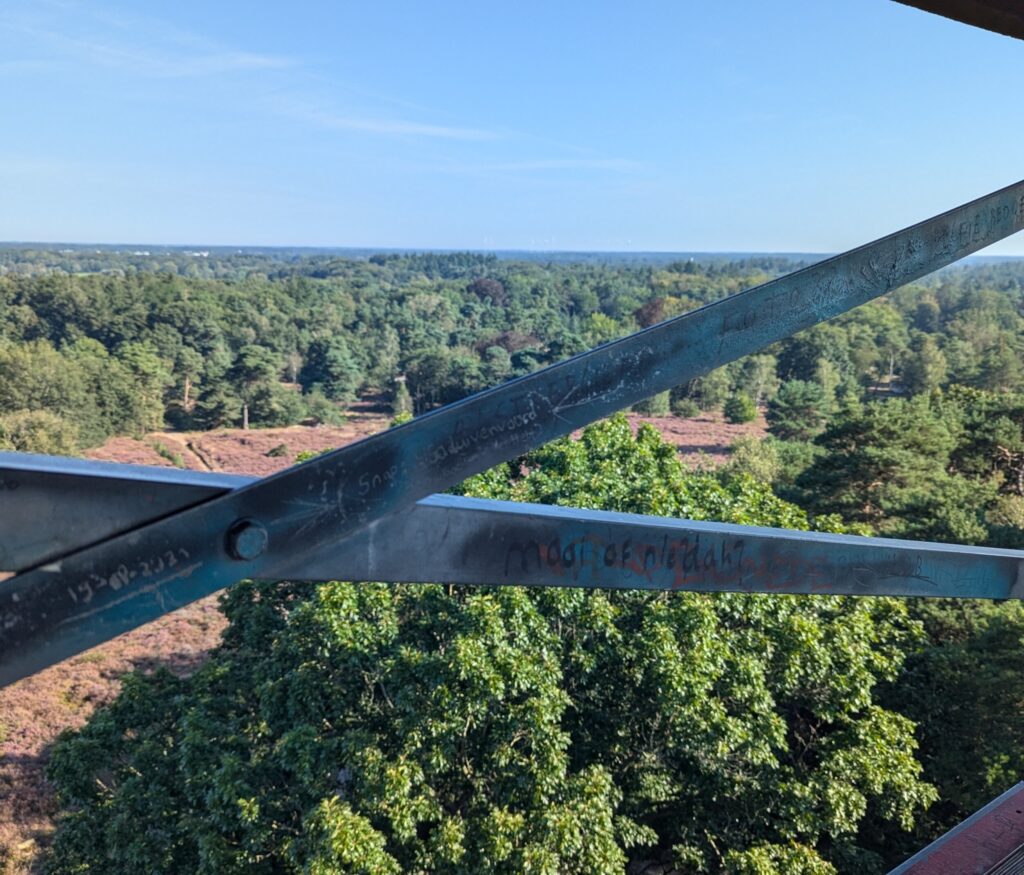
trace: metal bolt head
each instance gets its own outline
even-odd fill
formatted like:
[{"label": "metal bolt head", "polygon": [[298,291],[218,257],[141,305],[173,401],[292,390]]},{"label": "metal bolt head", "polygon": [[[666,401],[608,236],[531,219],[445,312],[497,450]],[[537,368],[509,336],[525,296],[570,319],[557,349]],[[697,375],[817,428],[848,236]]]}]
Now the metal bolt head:
[{"label": "metal bolt head", "polygon": [[256,558],[264,552],[268,544],[269,538],[266,528],[260,522],[250,519],[242,519],[235,522],[228,531],[227,540],[227,547],[231,556],[238,560],[248,561]]}]

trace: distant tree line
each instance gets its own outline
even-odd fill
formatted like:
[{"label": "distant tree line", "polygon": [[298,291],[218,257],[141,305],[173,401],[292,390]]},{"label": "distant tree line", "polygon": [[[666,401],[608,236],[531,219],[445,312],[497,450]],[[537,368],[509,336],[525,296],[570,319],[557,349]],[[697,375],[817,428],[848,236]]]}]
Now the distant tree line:
[{"label": "distant tree line", "polygon": [[[194,277],[179,268],[153,273],[131,268],[140,256],[78,252],[63,255],[72,267],[85,268],[98,258],[103,274],[32,268],[40,253],[2,249],[8,270],[0,278],[0,410],[4,430],[27,448],[85,448],[115,434],[135,434],[158,428],[201,429],[336,421],[354,399],[371,391],[388,400],[394,412],[419,413],[765,281],[794,266],[776,258],[702,264],[687,260],[661,266],[517,262],[469,253],[373,256],[367,259],[225,255],[210,262],[215,278]],[[844,404],[882,396],[910,397],[954,384],[1003,393],[1024,389],[1020,358],[1024,269],[1008,264],[948,271],[677,387],[638,406],[643,413],[689,415],[725,408],[732,421],[748,421],[764,408],[782,438],[809,439]],[[41,443],[40,420],[28,428],[25,416],[45,410],[55,440]]]}]

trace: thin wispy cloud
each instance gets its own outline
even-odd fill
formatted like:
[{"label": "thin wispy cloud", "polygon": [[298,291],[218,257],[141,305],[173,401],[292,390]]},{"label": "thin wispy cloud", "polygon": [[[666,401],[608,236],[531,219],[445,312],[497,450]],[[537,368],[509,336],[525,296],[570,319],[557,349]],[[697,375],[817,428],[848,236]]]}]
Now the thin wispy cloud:
[{"label": "thin wispy cloud", "polygon": [[567,158],[544,158],[489,162],[453,162],[429,166],[431,172],[462,175],[492,176],[498,174],[554,174],[577,171],[607,174],[633,175],[649,169],[644,163],[627,159],[600,157],[571,157]]},{"label": "thin wispy cloud", "polygon": [[570,170],[588,170],[633,173],[644,168],[640,162],[625,159],[607,158],[557,158],[503,162],[481,165],[477,169],[496,172],[524,172]]},{"label": "thin wispy cloud", "polygon": [[130,72],[136,75],[164,78],[201,77],[243,71],[281,69],[291,66],[289,59],[268,55],[232,50],[194,54],[162,51],[150,46],[145,49],[139,49],[127,44],[109,40],[77,37],[41,28],[22,28],[25,32],[58,45],[63,51],[93,65]]},{"label": "thin wispy cloud", "polygon": [[[278,114],[319,129],[387,136],[416,137],[468,141],[494,140],[500,135],[481,129],[349,110],[318,98],[317,91],[360,92],[359,88],[322,81],[288,57],[232,48],[158,19],[60,0],[35,0],[34,4],[0,11],[0,30],[14,31],[41,44],[65,63],[69,60],[96,68],[120,71],[139,77],[160,79],[216,77],[232,74],[258,73],[278,77],[272,83],[286,90],[307,92],[298,100],[279,101],[271,108]],[[376,96],[379,102],[402,106],[404,101]],[[420,109],[406,103],[405,109]]]},{"label": "thin wispy cloud", "polygon": [[[429,108],[366,90],[352,84],[335,82],[291,58],[229,45],[163,19],[77,0],[17,0],[0,11],[0,30],[16,33],[19,41],[36,50],[43,49],[52,66],[74,71],[75,65],[122,73],[137,79],[225,79],[257,74],[262,84],[258,92],[251,88],[231,92],[239,101],[311,129],[354,135],[476,143],[500,141],[521,148],[530,142],[542,155],[536,158],[468,162],[454,161],[433,169],[438,172],[465,175],[554,175],[560,173],[634,174],[643,168],[638,162],[604,156],[563,143],[537,141],[537,137],[507,130],[495,130],[438,121]],[[18,73],[33,62],[10,59],[0,62],[0,72]]]},{"label": "thin wispy cloud", "polygon": [[97,67],[126,71],[134,75],[163,78],[202,76],[252,70],[281,69],[292,65],[290,59],[268,54],[243,51],[220,45],[149,18],[115,18],[96,9],[85,9],[76,4],[39,2],[29,7],[10,6],[0,14],[0,28],[35,42],[64,61],[71,60]]},{"label": "thin wispy cloud", "polygon": [[320,128],[347,131],[359,131],[376,134],[429,137],[443,139],[476,141],[497,139],[500,135],[491,131],[426,123],[404,119],[366,117],[296,106],[283,109],[289,116],[302,120]]}]

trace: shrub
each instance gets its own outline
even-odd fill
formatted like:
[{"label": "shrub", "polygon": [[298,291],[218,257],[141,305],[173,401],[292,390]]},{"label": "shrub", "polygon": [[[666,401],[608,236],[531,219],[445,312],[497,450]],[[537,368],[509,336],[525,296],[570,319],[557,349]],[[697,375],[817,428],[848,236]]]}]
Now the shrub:
[{"label": "shrub", "polygon": [[693,418],[699,416],[701,412],[699,405],[693,399],[685,397],[672,398],[671,405],[671,412],[675,415],[682,418]]},{"label": "shrub", "polygon": [[670,412],[670,403],[669,392],[665,391],[657,394],[638,403],[633,408],[634,412],[650,416],[667,416]]},{"label": "shrub", "polygon": [[756,418],[757,410],[753,400],[746,394],[738,392],[730,396],[724,404],[724,414],[727,421],[736,424],[751,422]]},{"label": "shrub", "polygon": [[73,455],[79,450],[78,431],[74,425],[56,414],[46,411],[32,411],[22,410],[0,415],[0,450],[6,450],[57,455]]}]

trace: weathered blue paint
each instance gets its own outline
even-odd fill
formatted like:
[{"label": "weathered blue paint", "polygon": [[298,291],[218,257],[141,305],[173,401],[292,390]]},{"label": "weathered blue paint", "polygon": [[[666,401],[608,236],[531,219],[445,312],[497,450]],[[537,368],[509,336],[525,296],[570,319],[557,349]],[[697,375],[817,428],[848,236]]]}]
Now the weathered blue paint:
[{"label": "weathered blue paint", "polygon": [[[1003,599],[1024,597],[1024,554],[1009,550],[783,530],[434,494],[406,510],[377,521],[347,540],[298,553],[282,574],[295,579],[449,583],[627,589],[959,597]],[[95,501],[91,508],[96,518],[139,495],[165,492],[183,508],[223,491],[225,477],[134,466],[126,477],[109,463],[69,461],[58,457],[32,457],[31,464],[19,468],[17,455],[0,456],[0,477],[20,480],[22,487],[45,499],[22,507],[19,516],[43,530],[54,523],[45,515],[52,506],[63,513],[61,497],[78,492],[89,494],[109,473],[124,492]],[[258,553],[264,545],[259,529],[252,545],[239,547],[242,552]],[[148,502],[138,507],[140,525],[151,509]],[[4,518],[0,518],[0,541],[9,534]],[[234,487],[239,489],[254,478],[236,477]]]},{"label": "weathered blue paint", "polygon": [[[441,495],[433,495],[406,510],[377,521],[348,539],[297,554],[281,575],[306,580],[371,580],[596,588],[962,597],[1002,599],[1024,597],[1020,574],[1024,554],[1008,550],[804,532]],[[65,508],[67,496],[93,496],[88,509],[99,522],[86,538],[102,530],[102,519],[135,502],[138,526],[150,519],[154,497],[165,507],[185,508],[256,479],[16,454],[0,454],[0,479],[17,482],[31,500],[19,505],[19,514],[0,517],[0,543],[11,539],[14,518],[20,528],[48,529],[77,521]],[[246,552],[262,550],[261,534]]]},{"label": "weathered blue paint", "polygon": [[[895,234],[485,392],[368,439],[17,575],[0,588],[0,658],[5,683],[98,643],[245,577],[279,577],[298,551],[311,551],[346,537],[434,492],[588,423],[854,307],[1006,237],[1024,227],[1024,181]],[[268,532],[268,548],[254,560],[235,559],[228,551],[228,530],[242,517],[259,522]]]},{"label": "weathered blue paint", "polygon": [[80,549],[209,500],[253,482],[256,478],[218,473],[193,471],[0,451],[0,573],[19,572],[42,565]]},{"label": "weathered blue paint", "polygon": [[448,496],[430,496],[405,512],[380,520],[343,543],[296,558],[285,576],[313,580],[342,579],[681,591],[990,598],[1024,598],[1024,554],[1009,550],[817,533]]}]

